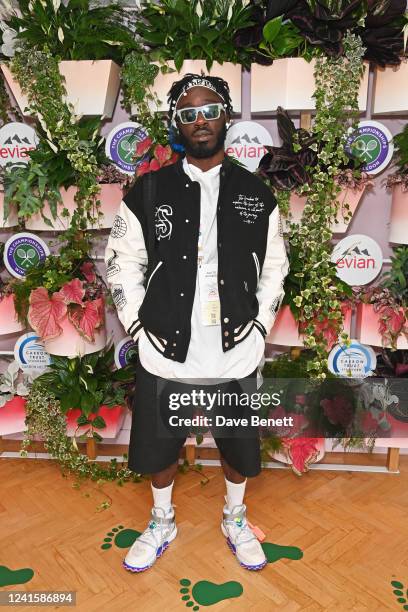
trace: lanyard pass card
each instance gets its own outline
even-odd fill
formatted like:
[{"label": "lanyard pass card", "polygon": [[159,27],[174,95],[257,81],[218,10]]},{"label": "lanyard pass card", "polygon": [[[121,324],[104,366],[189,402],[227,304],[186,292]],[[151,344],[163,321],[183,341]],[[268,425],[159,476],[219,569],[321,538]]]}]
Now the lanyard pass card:
[{"label": "lanyard pass card", "polygon": [[220,325],[220,305],[217,280],[217,264],[203,264],[198,268],[199,276],[199,284],[201,311],[202,325]]}]

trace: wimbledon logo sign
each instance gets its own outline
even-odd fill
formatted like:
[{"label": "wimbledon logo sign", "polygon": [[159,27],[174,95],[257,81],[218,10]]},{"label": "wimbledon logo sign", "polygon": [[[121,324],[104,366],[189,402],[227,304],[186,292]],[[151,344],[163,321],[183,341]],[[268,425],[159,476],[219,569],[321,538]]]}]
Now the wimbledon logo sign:
[{"label": "wimbledon logo sign", "polygon": [[356,285],[364,285],[369,283],[376,278],[381,270],[383,261],[383,257],[381,249],[377,242],[368,236],[364,235],[355,234],[348,236],[337,243],[333,250],[331,261],[336,263],[337,272],[337,276],[351,286]]},{"label": "wimbledon logo sign", "polygon": [[272,146],[273,142],[270,134],[263,126],[256,122],[250,121],[242,121],[235,124],[228,130],[225,145],[225,150],[227,155],[234,157],[245,165],[247,169],[253,172],[257,169],[260,160],[267,151],[264,145]]},{"label": "wimbledon logo sign", "polygon": [[119,167],[119,170],[127,174],[133,175],[137,167],[143,160],[132,161],[137,144],[147,137],[147,133],[140,123],[132,122],[124,122],[114,127],[110,132],[106,139],[105,150],[106,155]]},{"label": "wimbledon logo sign", "polygon": [[371,121],[361,121],[356,131],[351,133],[346,142],[345,149],[348,154],[364,162],[361,170],[369,174],[378,174],[387,167],[391,160],[394,148],[390,131],[381,122]]}]

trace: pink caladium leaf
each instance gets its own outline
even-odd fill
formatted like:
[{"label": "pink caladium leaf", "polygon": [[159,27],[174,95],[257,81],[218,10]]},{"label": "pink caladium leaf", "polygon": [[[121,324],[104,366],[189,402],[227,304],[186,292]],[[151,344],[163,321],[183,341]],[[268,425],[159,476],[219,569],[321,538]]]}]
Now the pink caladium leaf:
[{"label": "pink caladium leaf", "polygon": [[314,438],[296,437],[298,438],[286,439],[281,439],[288,458],[291,462],[292,470],[299,476],[308,471],[310,464],[316,462],[319,452],[317,445],[319,440],[318,438]]},{"label": "pink caladium leaf", "polygon": [[160,165],[159,161],[157,159],[153,158],[150,162],[149,170],[151,171],[155,171],[159,170],[161,166]]},{"label": "pink caladium leaf", "polygon": [[150,170],[150,165],[148,160],[145,161],[138,165],[136,172],[136,176],[139,177],[149,172]]},{"label": "pink caladium leaf", "polygon": [[100,326],[101,322],[100,310],[96,301],[87,300],[83,305],[74,304],[69,307],[68,318],[75,327],[80,335],[90,342],[94,342],[95,340],[94,331]]},{"label": "pink caladium leaf", "polygon": [[91,283],[95,282],[96,278],[95,269],[93,262],[89,261],[85,261],[80,268],[80,269],[82,273],[88,282]]},{"label": "pink caladium leaf", "polygon": [[170,146],[168,145],[164,146],[159,144],[154,148],[154,157],[159,163],[161,167],[166,161],[170,160],[170,159],[172,155],[172,150]]},{"label": "pink caladium leaf", "polygon": [[105,301],[103,296],[96,298],[92,301],[96,304],[98,310],[100,321],[98,325],[95,327],[97,328],[101,326],[105,323]]},{"label": "pink caladium leaf", "polygon": [[135,154],[137,158],[143,157],[149,150],[152,145],[152,140],[149,136],[143,140],[137,143]]},{"label": "pink caladium leaf", "polygon": [[50,340],[57,337],[61,334],[62,329],[59,323],[67,313],[67,306],[60,292],[55,292],[50,299],[47,289],[42,286],[31,291],[29,300],[28,321],[33,330],[44,340]]},{"label": "pink caladium leaf", "polygon": [[64,284],[59,293],[62,295],[67,305],[68,304],[73,303],[78,304],[82,304],[83,299],[85,294],[85,290],[83,287],[83,281],[77,278],[75,278],[70,281]]}]

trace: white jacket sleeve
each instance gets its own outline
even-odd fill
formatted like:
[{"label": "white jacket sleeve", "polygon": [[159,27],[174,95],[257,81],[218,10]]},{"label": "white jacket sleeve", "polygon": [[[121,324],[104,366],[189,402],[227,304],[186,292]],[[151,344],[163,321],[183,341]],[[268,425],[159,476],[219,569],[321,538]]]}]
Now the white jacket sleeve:
[{"label": "white jacket sleeve", "polygon": [[126,331],[136,342],[142,328],[138,318],[138,312],[145,295],[145,290],[143,283],[148,259],[142,227],[137,217],[122,199],[118,210],[108,240],[104,256],[106,268],[107,283],[117,310],[118,317]]},{"label": "white jacket sleeve", "polygon": [[284,296],[284,292],[283,288],[284,280],[289,270],[289,262],[284,241],[281,220],[277,204],[269,216],[269,226],[268,230],[266,252],[256,294],[259,306],[259,311],[255,322],[260,323],[263,329],[264,336],[268,335],[274,322]]}]

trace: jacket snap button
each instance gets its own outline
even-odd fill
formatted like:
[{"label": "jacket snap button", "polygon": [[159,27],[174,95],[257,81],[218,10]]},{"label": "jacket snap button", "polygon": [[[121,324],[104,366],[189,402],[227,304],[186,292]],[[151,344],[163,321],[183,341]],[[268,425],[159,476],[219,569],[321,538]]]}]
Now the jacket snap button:
[{"label": "jacket snap button", "polygon": [[185,255],[183,255],[183,259],[187,259],[187,256]]},{"label": "jacket snap button", "polygon": [[175,343],[174,341],[173,346],[176,346],[176,342]]},{"label": "jacket snap button", "polygon": [[180,333],[179,330],[176,330],[176,334],[179,334]]},{"label": "jacket snap button", "polygon": [[188,188],[189,186],[188,182],[185,186]]},{"label": "jacket snap button", "polygon": [[222,285],[224,285],[224,281],[222,278],[220,281],[221,286]]},{"label": "jacket snap button", "polygon": [[225,347],[228,347],[229,345],[228,341],[227,343],[226,341],[224,344]]},{"label": "jacket snap button", "polygon": [[180,296],[184,296],[184,293],[180,293]]},{"label": "jacket snap button", "polygon": [[171,355],[173,358],[175,354],[173,353],[171,353]]},{"label": "jacket snap button", "polygon": [[185,219],[185,222],[188,223],[189,221],[189,219]]},{"label": "jacket snap button", "polygon": [[228,336],[229,334],[228,330],[227,332],[226,330],[224,333],[225,336]]},{"label": "jacket snap button", "polygon": [[227,317],[225,317],[224,320],[225,323],[228,323],[229,322],[229,318]]}]

